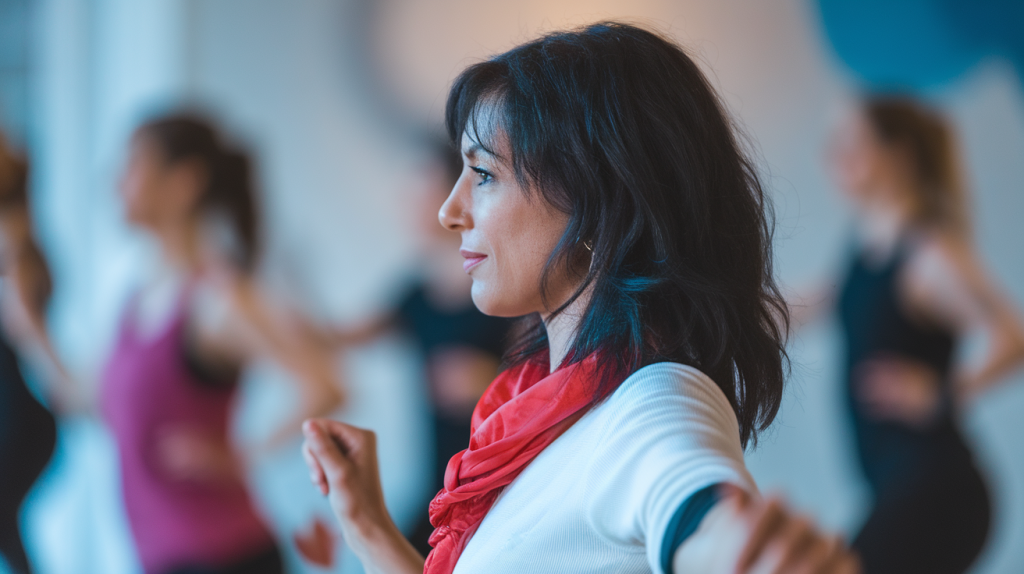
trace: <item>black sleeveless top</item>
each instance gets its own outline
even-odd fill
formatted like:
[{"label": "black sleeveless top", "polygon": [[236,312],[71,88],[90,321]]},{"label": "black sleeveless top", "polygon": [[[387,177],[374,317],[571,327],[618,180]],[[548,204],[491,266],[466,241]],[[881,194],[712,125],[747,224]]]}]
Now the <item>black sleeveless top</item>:
[{"label": "black sleeveless top", "polygon": [[[970,462],[970,456],[957,428],[950,407],[950,374],[955,343],[954,334],[941,328],[925,325],[908,314],[900,298],[900,276],[907,258],[907,245],[901,243],[887,262],[876,265],[867,262],[863,252],[854,257],[839,298],[839,316],[845,339],[846,362],[845,371],[848,404],[852,415],[859,458],[869,483],[877,493],[895,486],[921,472],[946,472]],[[943,407],[937,417],[925,428],[916,428],[897,421],[875,419],[864,411],[857,397],[856,381],[853,374],[860,362],[887,356],[912,360],[926,364],[939,374],[942,386]]]},{"label": "black sleeveless top", "polygon": [[56,440],[56,424],[53,416],[36,398],[26,385],[15,353],[6,340],[4,335],[0,333],[0,532],[14,524],[21,501],[45,466],[54,449]]}]

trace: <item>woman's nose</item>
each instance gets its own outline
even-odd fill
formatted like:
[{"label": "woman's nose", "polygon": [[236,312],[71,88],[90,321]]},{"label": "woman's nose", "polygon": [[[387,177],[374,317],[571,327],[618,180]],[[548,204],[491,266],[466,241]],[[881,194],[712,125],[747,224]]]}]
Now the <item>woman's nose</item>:
[{"label": "woman's nose", "polygon": [[471,227],[471,217],[468,208],[468,203],[466,196],[469,192],[467,189],[468,178],[463,176],[459,178],[448,197],[441,207],[438,214],[438,218],[441,225],[448,230],[458,232]]}]

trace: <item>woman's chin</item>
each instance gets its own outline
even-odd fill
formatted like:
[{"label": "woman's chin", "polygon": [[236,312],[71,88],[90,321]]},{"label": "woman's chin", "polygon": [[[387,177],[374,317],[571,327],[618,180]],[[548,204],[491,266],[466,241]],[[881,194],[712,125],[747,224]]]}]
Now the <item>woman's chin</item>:
[{"label": "woman's chin", "polygon": [[493,301],[485,285],[477,279],[473,279],[471,294],[472,301],[478,310],[486,315],[494,315],[493,310]]},{"label": "woman's chin", "polygon": [[502,297],[492,289],[484,282],[474,279],[471,294],[473,302],[479,311],[485,315],[501,317],[514,317],[522,315],[527,313],[517,313],[515,304],[510,304],[506,297]]}]

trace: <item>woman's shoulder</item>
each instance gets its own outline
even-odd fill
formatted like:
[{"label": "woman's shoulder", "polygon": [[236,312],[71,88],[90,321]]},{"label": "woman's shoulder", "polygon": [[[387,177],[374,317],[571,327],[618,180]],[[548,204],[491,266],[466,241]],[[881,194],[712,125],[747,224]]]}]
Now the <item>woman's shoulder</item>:
[{"label": "woman's shoulder", "polygon": [[629,376],[602,406],[619,422],[615,426],[622,429],[646,425],[650,421],[670,421],[718,428],[731,434],[738,433],[738,423],[730,402],[720,387],[707,375],[693,366],[674,362],[659,362],[642,367]]},{"label": "woman's shoulder", "polygon": [[672,362],[659,362],[644,366],[627,377],[612,396],[624,399],[646,398],[652,400],[667,396],[681,396],[717,402],[721,400],[728,404],[725,395],[714,381],[699,369],[687,364]]}]

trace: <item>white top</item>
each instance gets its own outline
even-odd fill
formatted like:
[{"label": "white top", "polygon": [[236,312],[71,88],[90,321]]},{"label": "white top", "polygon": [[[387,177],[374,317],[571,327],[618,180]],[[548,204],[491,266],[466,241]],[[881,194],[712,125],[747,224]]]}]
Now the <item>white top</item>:
[{"label": "white top", "polygon": [[539,454],[501,494],[458,560],[454,574],[500,573],[660,573],[661,546],[671,517],[687,498],[708,485],[725,482],[755,493],[757,487],[745,467],[736,417],[724,394],[713,381],[695,368],[675,363],[659,363],[642,368],[625,380],[609,398],[594,408]]}]

